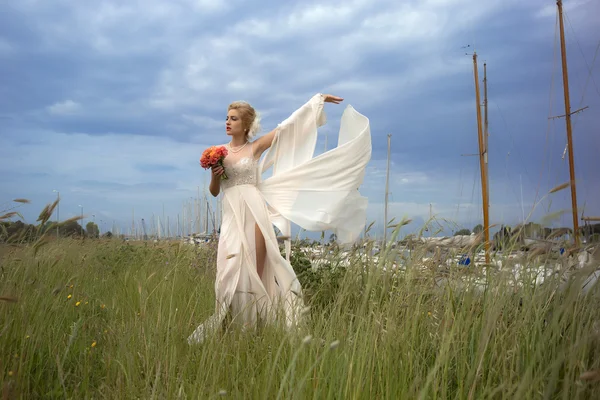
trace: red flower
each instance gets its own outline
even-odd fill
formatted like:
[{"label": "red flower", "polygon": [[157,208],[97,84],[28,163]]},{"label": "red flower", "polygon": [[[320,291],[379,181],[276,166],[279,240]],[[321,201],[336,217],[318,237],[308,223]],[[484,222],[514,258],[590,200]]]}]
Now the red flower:
[{"label": "red flower", "polygon": [[[227,149],[223,146],[211,146],[204,151],[200,159],[200,163],[203,168],[207,169],[211,168],[216,165],[219,165],[223,167],[223,162],[228,153]],[[221,175],[221,179],[228,179],[228,178],[225,172]]]}]

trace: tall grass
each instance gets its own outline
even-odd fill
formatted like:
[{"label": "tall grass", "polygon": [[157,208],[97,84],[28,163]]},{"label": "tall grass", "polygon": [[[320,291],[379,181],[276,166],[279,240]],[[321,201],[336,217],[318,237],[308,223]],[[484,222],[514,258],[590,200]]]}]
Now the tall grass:
[{"label": "tall grass", "polygon": [[[486,291],[469,290],[469,286],[449,284],[440,288],[433,277],[410,265],[405,271],[385,271],[372,260],[353,261],[338,284],[313,289],[312,301],[320,300],[306,314],[306,324],[291,333],[271,326],[248,332],[230,331],[198,346],[189,346],[185,340],[195,327],[213,313],[215,249],[173,244],[127,244],[117,241],[88,241],[64,239],[39,246],[3,247],[0,253],[1,265],[0,300],[0,372],[4,393],[10,398],[211,398],[218,396],[233,398],[519,398],[592,398],[599,393],[600,347],[600,313],[597,290],[583,297],[578,290],[557,291],[559,281],[548,281],[542,286],[515,286],[501,274],[489,274]],[[448,282],[461,282],[465,267],[450,271]]]}]

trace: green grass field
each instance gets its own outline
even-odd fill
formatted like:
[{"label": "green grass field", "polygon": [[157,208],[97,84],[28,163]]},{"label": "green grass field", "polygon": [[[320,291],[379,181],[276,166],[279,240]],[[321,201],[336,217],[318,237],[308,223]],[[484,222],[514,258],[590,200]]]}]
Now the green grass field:
[{"label": "green grass field", "polygon": [[[577,290],[557,291],[558,282],[515,289],[502,275],[489,275],[488,291],[458,290],[456,284],[437,289],[431,277],[409,267],[404,273],[384,272],[371,262],[353,263],[344,274],[332,275],[311,286],[306,324],[291,333],[274,326],[248,332],[230,331],[198,346],[188,346],[186,339],[193,329],[213,312],[215,250],[174,243],[124,243],[117,240],[81,240],[63,239],[40,246],[3,246],[0,250],[0,374],[5,398],[224,398],[363,399],[483,399],[596,398],[600,392],[600,310],[597,290],[584,298]],[[449,281],[460,280],[463,273],[458,268]]]}]

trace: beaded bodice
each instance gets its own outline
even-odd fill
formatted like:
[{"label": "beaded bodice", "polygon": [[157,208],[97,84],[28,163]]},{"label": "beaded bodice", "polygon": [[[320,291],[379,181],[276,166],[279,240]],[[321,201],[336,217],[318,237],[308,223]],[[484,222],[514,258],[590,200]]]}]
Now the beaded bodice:
[{"label": "beaded bodice", "polygon": [[254,159],[252,143],[249,143],[246,147],[237,153],[233,153],[229,147],[227,147],[229,153],[224,161],[225,172],[228,178],[221,181],[221,187],[225,189],[233,186],[249,184],[252,185],[256,185],[258,180],[258,160]]}]

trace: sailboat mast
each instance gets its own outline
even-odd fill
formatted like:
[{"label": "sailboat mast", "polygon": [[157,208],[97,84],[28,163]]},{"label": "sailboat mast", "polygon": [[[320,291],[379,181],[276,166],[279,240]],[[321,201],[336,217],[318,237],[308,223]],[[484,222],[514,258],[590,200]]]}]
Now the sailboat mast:
[{"label": "sailboat mast", "polygon": [[572,139],[572,133],[571,116],[569,90],[568,74],[566,54],[566,47],[564,33],[563,13],[562,6],[562,1],[558,0],[557,3],[559,18],[559,20],[562,66],[564,98],[565,116],[567,135],[567,142],[569,163],[570,179],[570,185],[572,205],[573,233],[576,245],[579,245],[579,235],[578,218],[574,161],[574,155]]},{"label": "sailboat mast", "polygon": [[385,249],[387,241],[387,235],[388,213],[388,209],[389,187],[390,160],[391,140],[391,134],[387,134],[387,159],[386,178],[385,193],[385,197],[384,216],[383,249]]},{"label": "sailboat mast", "polygon": [[483,101],[484,107],[484,132],[483,130],[484,136],[484,149],[487,154],[488,134],[488,111],[487,88],[487,71],[486,64],[484,61],[484,77],[483,81],[484,87],[484,103]]},{"label": "sailboat mast", "polygon": [[[488,145],[489,141],[490,133],[488,129],[488,112],[487,89],[487,63],[483,62],[483,111],[484,109],[483,117],[483,151],[485,167],[486,192],[485,194],[486,200],[488,204],[488,225],[489,223],[490,192],[488,168]],[[487,242],[489,242],[489,225],[488,228],[488,235]]]},{"label": "sailboat mast", "polygon": [[478,77],[477,60],[477,55],[474,51],[473,57],[474,75],[476,96],[478,135],[479,146],[480,166],[482,191],[484,234],[485,258],[486,263],[490,263],[489,254],[490,243],[489,238],[489,210],[487,194],[488,193],[487,186],[487,171],[486,167],[487,161],[487,153],[484,149],[482,126],[481,103]]},{"label": "sailboat mast", "polygon": [[208,234],[209,222],[209,204],[208,199],[206,193],[205,194],[205,205],[206,209],[205,218],[205,233]]},{"label": "sailboat mast", "polygon": [[197,185],[197,196],[195,200],[196,218],[196,231],[199,235],[201,232],[200,226],[201,214],[201,205],[200,192],[199,185]]},{"label": "sailboat mast", "polygon": [[484,125],[483,136],[484,158],[484,164],[486,180],[486,193],[485,193],[487,205],[488,214],[487,237],[486,242],[489,243],[489,185],[488,152],[489,134],[488,125],[488,104],[487,81],[487,65],[484,61],[484,77],[483,81],[484,85]]},{"label": "sailboat mast", "polygon": [[134,239],[136,238],[135,223],[135,214],[134,207],[132,207],[132,224],[131,235]]}]

